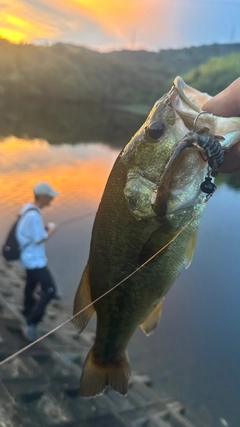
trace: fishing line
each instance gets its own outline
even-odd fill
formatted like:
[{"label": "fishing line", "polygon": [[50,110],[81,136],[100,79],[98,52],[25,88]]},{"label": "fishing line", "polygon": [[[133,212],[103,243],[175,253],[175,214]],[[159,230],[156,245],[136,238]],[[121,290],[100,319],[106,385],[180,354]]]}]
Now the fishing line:
[{"label": "fishing line", "polygon": [[[50,335],[55,332],[66,324],[71,321],[87,309],[111,292],[127,280],[135,274],[147,264],[154,258],[170,245],[187,227],[195,218],[198,214],[201,209],[200,207],[197,211],[187,223],[171,240],[152,256],[146,261],[142,264],[126,277],[119,282],[110,289],[101,295],[74,315],[44,335],[28,345],[9,356],[0,362],[0,367],[9,361],[13,359],[30,348]],[[206,200],[202,203],[206,203],[208,199],[204,199]]]},{"label": "fishing line", "polygon": [[81,220],[90,216],[90,215],[94,215],[96,212],[94,211],[90,211],[92,212],[88,212],[80,216],[70,218],[63,221],[58,224],[57,228],[58,228],[69,223],[70,223]]},{"label": "fishing line", "polygon": [[[82,215],[74,217],[72,217],[68,219],[64,220],[57,225],[57,230],[61,227],[68,224],[73,222],[82,220],[92,215],[96,214],[96,212],[95,211],[91,211]],[[3,256],[4,255],[0,254],[0,257],[3,258]],[[55,232],[54,234],[51,236],[54,236]]]}]

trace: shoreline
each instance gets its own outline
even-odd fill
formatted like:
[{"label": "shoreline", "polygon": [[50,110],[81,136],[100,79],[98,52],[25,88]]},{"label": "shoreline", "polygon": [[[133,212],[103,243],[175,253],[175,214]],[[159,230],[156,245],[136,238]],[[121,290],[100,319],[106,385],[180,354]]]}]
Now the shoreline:
[{"label": "shoreline", "polygon": [[[148,376],[133,373],[129,385],[129,393],[125,398],[108,388],[100,397],[84,399],[78,395],[79,381],[84,360],[94,340],[94,330],[83,331],[80,336],[71,320],[67,324],[24,352],[0,366],[0,427],[132,427],[136,426],[163,427],[170,427],[176,425],[180,427],[198,427],[189,420],[190,415],[180,402],[174,401],[172,397],[160,398],[152,386],[152,381]],[[8,266],[0,257],[0,362],[28,344],[21,334],[21,325],[24,321],[21,311],[21,305],[24,283],[24,271],[16,262]],[[43,321],[39,325],[39,334],[43,335],[71,317],[70,310],[57,300],[53,300],[48,306]]]}]

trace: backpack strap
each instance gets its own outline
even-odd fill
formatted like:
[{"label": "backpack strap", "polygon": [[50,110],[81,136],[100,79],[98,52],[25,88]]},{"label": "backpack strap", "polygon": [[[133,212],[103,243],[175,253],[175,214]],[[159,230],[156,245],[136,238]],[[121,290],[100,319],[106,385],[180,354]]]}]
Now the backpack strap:
[{"label": "backpack strap", "polygon": [[18,219],[20,219],[26,215],[29,211],[37,211],[41,216],[41,211],[40,213],[38,208],[36,208],[33,207],[28,209],[22,214],[19,214],[18,217]]},{"label": "backpack strap", "polygon": [[[20,220],[20,219],[24,217],[29,211],[37,211],[41,216],[41,212],[38,212],[40,211],[36,208],[33,207],[28,209],[21,215],[19,215],[18,220],[19,222]],[[27,243],[21,247],[21,251],[23,250],[33,242],[29,242]]]}]

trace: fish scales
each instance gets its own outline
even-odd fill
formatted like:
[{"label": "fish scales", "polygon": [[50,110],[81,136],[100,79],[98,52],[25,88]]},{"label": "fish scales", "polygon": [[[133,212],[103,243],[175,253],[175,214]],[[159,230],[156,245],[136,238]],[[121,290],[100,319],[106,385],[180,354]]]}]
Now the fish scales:
[{"label": "fish scales", "polygon": [[[207,159],[205,161],[196,148],[185,148],[174,157],[173,153],[179,142],[193,127],[194,120],[201,109],[201,104],[209,96],[187,86],[180,77],[175,79],[173,88],[156,103],[143,125],[119,155],[109,176],[94,222],[88,262],[81,279],[74,301],[74,314],[90,306],[76,317],[76,324],[82,331],[96,311],[97,317],[97,325],[95,342],[86,359],[80,383],[80,395],[87,397],[102,393],[108,385],[123,395],[127,393],[130,368],[127,352],[127,345],[139,324],[147,335],[155,329],[160,319],[163,301],[168,291],[180,273],[184,265],[189,266],[195,249],[198,226],[205,207],[205,196],[199,188],[208,168]],[[240,120],[221,118],[210,115],[206,117],[199,117],[199,128],[206,127],[211,135],[223,135],[225,147],[240,139]],[[127,277],[145,263],[143,267],[117,287],[98,301],[94,301]],[[156,255],[166,244],[168,246]],[[157,203],[156,210],[152,207]]]}]

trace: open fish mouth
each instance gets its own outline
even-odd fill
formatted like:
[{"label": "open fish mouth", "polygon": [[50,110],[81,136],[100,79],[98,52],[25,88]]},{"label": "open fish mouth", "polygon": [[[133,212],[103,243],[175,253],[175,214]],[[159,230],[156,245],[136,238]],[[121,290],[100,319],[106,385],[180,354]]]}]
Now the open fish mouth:
[{"label": "open fish mouth", "polygon": [[[127,204],[133,215],[138,219],[156,216],[162,217],[186,208],[202,195],[203,188],[201,185],[204,181],[210,168],[213,176],[217,174],[224,157],[224,150],[229,148],[240,140],[240,118],[236,117],[226,118],[207,113],[202,110],[205,103],[213,97],[201,92],[187,85],[182,78],[178,76],[169,92],[156,102],[146,121],[123,150],[121,154],[121,160],[126,168],[126,183],[124,189],[124,193]],[[203,187],[206,191],[214,189],[213,185]]]},{"label": "open fish mouth", "polygon": [[240,117],[222,117],[207,113],[200,115],[199,113],[203,112],[202,108],[206,102],[213,97],[205,93],[203,93],[187,85],[181,77],[177,76],[169,93],[169,97],[171,104],[176,112],[182,119],[185,125],[189,130],[193,130],[195,118],[199,115],[199,117],[197,121],[196,131],[197,131],[203,128],[208,128],[210,134],[222,136],[224,139],[221,143],[222,147],[229,148],[240,140]]},{"label": "open fish mouth", "polygon": [[221,165],[224,159],[224,149],[229,148],[240,140],[240,118],[236,117],[224,118],[203,111],[202,106],[211,98],[210,94],[202,93],[186,84],[179,75],[174,81],[174,84],[168,95],[170,104],[175,109],[176,116],[182,119],[184,124],[189,131],[182,139],[176,143],[170,156],[157,188],[153,194],[152,201],[152,207],[154,211],[158,216],[162,217],[188,207],[199,197],[204,189],[210,194],[216,188],[212,183],[205,187],[201,185],[205,175],[208,174],[207,179],[211,181],[210,175],[215,176],[218,174],[218,169]]}]

